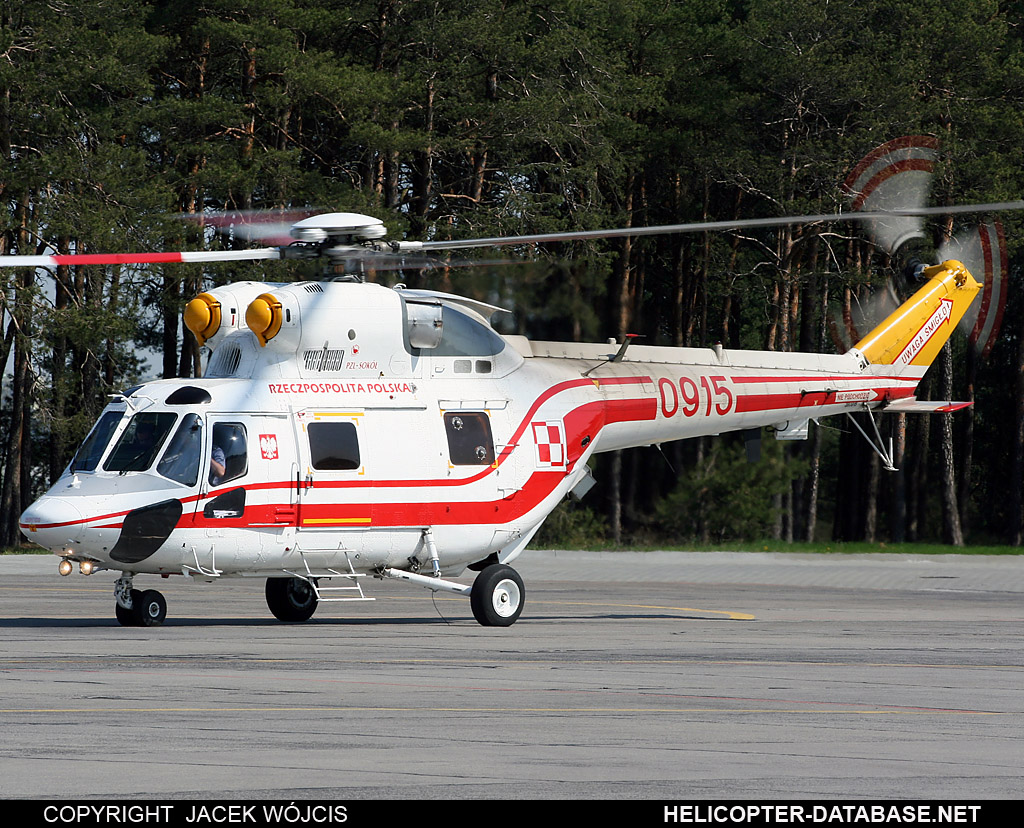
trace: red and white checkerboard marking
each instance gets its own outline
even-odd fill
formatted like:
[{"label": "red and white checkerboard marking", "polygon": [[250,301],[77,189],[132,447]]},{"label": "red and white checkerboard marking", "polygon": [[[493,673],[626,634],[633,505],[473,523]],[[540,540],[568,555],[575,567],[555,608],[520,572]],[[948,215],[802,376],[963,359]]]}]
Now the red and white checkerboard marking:
[{"label": "red and white checkerboard marking", "polygon": [[565,454],[564,434],[560,420],[549,422],[535,422],[531,424],[537,451],[537,462],[539,467],[558,468],[565,468]]}]

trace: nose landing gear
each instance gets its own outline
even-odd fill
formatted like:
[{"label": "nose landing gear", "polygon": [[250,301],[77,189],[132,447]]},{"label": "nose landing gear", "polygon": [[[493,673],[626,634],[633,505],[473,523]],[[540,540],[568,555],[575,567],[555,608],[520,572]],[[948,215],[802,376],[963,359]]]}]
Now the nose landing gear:
[{"label": "nose landing gear", "polygon": [[167,610],[166,600],[158,590],[141,591],[132,588],[132,575],[124,572],[115,584],[115,616],[122,626],[159,626],[165,621]]}]

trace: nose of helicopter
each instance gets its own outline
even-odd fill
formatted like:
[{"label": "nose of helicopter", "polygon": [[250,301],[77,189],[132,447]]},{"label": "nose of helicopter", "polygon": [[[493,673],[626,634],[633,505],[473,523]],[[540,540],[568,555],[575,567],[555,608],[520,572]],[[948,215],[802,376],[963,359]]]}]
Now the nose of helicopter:
[{"label": "nose of helicopter", "polygon": [[30,540],[47,548],[62,547],[79,539],[83,531],[82,514],[76,506],[67,499],[56,497],[44,496],[31,505],[20,517],[20,527],[24,535]]}]

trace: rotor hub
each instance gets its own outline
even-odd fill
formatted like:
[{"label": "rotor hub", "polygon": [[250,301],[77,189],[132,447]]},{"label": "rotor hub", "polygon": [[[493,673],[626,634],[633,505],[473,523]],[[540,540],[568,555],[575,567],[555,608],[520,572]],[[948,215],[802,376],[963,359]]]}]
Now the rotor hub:
[{"label": "rotor hub", "polygon": [[382,238],[387,235],[387,229],[380,219],[356,213],[328,213],[312,216],[295,223],[290,232],[292,237],[301,242],[320,244],[330,241],[355,240],[369,240]]}]

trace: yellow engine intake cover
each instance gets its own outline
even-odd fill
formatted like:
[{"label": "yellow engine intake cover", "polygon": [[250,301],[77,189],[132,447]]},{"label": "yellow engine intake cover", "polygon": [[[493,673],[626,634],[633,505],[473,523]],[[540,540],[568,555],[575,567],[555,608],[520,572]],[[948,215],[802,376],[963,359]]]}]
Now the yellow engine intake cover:
[{"label": "yellow engine intake cover", "polygon": [[215,297],[208,293],[202,293],[188,303],[185,309],[183,316],[186,327],[195,335],[200,345],[202,345],[216,334],[221,324],[221,304]]},{"label": "yellow engine intake cover", "polygon": [[282,303],[272,293],[264,293],[255,299],[248,307],[246,311],[246,323],[256,336],[263,347],[280,332],[284,316]]}]

